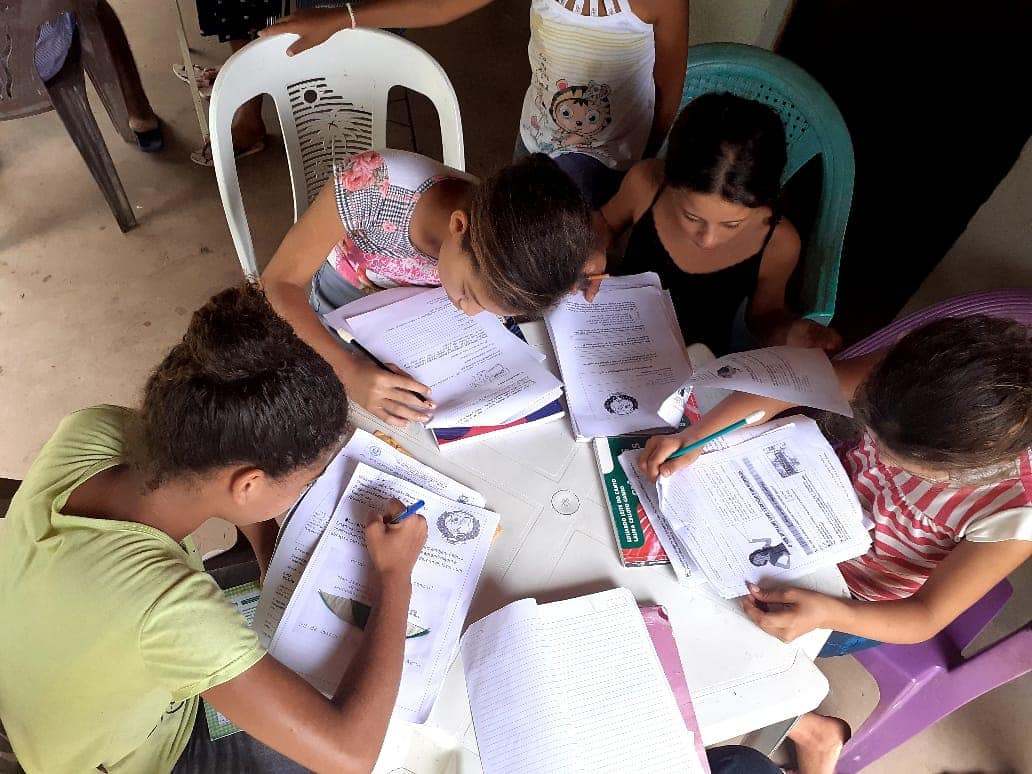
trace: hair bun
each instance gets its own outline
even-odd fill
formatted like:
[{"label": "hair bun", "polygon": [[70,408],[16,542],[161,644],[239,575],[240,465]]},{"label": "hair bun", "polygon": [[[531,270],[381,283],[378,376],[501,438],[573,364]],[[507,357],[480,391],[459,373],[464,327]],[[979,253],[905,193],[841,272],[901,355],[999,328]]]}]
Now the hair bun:
[{"label": "hair bun", "polygon": [[252,379],[270,371],[275,371],[281,366],[282,348],[278,344],[291,332],[286,323],[276,315],[261,289],[256,284],[249,284],[228,289],[212,297],[211,301],[196,312],[183,342],[186,356],[192,363],[194,374],[222,383]]}]

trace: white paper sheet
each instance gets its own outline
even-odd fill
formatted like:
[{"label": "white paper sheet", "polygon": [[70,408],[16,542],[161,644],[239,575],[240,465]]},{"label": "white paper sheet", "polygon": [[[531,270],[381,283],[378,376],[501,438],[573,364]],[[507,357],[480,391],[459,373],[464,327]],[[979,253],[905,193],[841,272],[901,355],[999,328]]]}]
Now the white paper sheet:
[{"label": "white paper sheet", "polygon": [[347,325],[364,347],[385,362],[396,364],[414,378],[430,387],[437,407],[428,427],[461,427],[502,424],[530,413],[560,397],[562,385],[530,351],[527,345],[507,331],[495,315],[484,313],[471,317],[456,309],[442,288],[417,293],[400,302],[347,318]]},{"label": "white paper sheet", "polygon": [[725,449],[702,455],[693,465],[659,481],[660,508],[676,539],[682,542],[713,586],[727,599],[747,593],[745,581],[784,584],[822,568],[863,554],[870,545],[870,538],[862,524],[862,510],[845,471],[813,420],[798,415],[790,423]]},{"label": "white paper sheet", "polygon": [[466,748],[453,736],[431,726],[411,723],[392,718],[379,756],[371,774],[404,774],[414,772],[418,774],[482,774],[479,758],[475,752]]},{"label": "white paper sheet", "polygon": [[693,736],[685,725],[632,594],[624,588],[539,606],[531,599],[517,601],[473,624],[462,639],[461,654],[481,758],[486,771],[495,774],[625,774],[632,771],[678,774],[703,771],[694,751]]},{"label": "white paper sheet", "polygon": [[497,514],[471,505],[450,501],[410,483],[359,463],[306,567],[269,648],[269,653],[329,697],[335,692],[347,666],[362,643],[364,621],[377,595],[364,539],[364,526],[371,511],[381,510],[392,496],[407,504],[422,499],[429,530],[428,540],[414,568],[404,668],[394,716],[420,724],[426,719],[457,649],[460,633],[499,519]]},{"label": "white paper sheet", "polygon": [[[826,354],[820,349],[781,346],[730,354],[720,358],[693,373],[682,387],[708,387],[746,392],[832,412],[852,417],[852,410],[842,393],[832,365]],[[664,411],[674,411],[679,397],[675,391],[668,399],[669,405]]]},{"label": "white paper sheet", "polygon": [[669,297],[661,290],[649,284],[635,287],[627,285],[630,278],[621,278],[624,282],[612,284],[606,279],[593,302],[589,303],[579,294],[566,297],[545,318],[566,386],[570,411],[575,431],[579,437],[613,436],[655,429],[669,424],[658,412],[665,399],[684,382],[691,369],[676,323],[669,308]]},{"label": "white paper sheet", "polygon": [[296,586],[357,464],[361,462],[430,490],[446,498],[482,507],[485,501],[481,494],[421,463],[367,432],[359,428],[291,511],[281,528],[274,554],[268,569],[253,625],[262,646],[268,648]]},{"label": "white paper sheet", "polygon": [[627,475],[629,483],[634,490],[669,560],[674,573],[682,584],[691,587],[705,582],[706,578],[681,542],[676,539],[661,511],[657,486],[642,475],[636,464],[644,449],[636,449],[623,452],[617,460]]},{"label": "white paper sheet", "polygon": [[428,288],[413,286],[406,286],[384,289],[364,296],[324,315],[322,319],[328,327],[354,334],[348,323],[349,318],[401,302],[425,292]]}]

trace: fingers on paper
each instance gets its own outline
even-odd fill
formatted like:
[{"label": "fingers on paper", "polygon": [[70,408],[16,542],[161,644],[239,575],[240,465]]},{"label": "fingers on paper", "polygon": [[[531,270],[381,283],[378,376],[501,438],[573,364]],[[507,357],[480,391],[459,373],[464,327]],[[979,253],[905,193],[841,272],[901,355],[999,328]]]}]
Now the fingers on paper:
[{"label": "fingers on paper", "polygon": [[593,302],[601,287],[602,280],[591,280],[586,285],[583,290],[584,297],[589,303]]},{"label": "fingers on paper", "polygon": [[798,636],[797,626],[798,612],[793,604],[797,599],[797,590],[791,587],[776,589],[763,589],[754,584],[748,583],[749,594],[741,599],[741,605],[744,612],[757,626],[767,633],[789,643]]},{"label": "fingers on paper", "polygon": [[[394,376],[391,381],[391,385],[396,389],[406,390],[417,393],[428,398],[427,404],[431,407],[435,407],[433,403],[429,398],[431,391],[430,387],[414,379],[404,371],[394,364],[387,364],[388,368]],[[411,396],[414,400],[416,396]]]},{"label": "fingers on paper", "polygon": [[432,414],[423,409],[414,407],[410,404],[417,402],[414,397],[404,393],[396,399],[389,398],[383,401],[382,408],[385,416],[381,417],[390,424],[399,427],[406,427],[409,422],[426,423],[432,418]]}]

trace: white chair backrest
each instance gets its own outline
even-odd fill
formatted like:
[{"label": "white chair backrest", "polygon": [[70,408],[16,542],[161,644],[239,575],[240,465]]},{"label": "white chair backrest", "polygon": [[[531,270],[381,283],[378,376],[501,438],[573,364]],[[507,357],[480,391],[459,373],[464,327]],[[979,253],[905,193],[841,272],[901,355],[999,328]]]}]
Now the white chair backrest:
[{"label": "white chair backrest", "polygon": [[356,29],[338,32],[323,44],[288,58],[286,48],[298,38],[293,34],[257,39],[227,59],[213,87],[209,115],[212,155],[220,194],[237,254],[246,277],[257,277],[257,266],[238,179],[232,143],[232,119],[238,107],[257,95],[269,93],[276,107],[288,160],[294,199],[294,221],[301,216],[331,172],[334,161],[365,150],[386,147],[387,97],[392,86],[402,86],[425,95],[434,105],[439,117],[444,164],[464,171],[464,150],[460,110],[454,90],[442,67],[427,52],[397,35],[377,30]]}]

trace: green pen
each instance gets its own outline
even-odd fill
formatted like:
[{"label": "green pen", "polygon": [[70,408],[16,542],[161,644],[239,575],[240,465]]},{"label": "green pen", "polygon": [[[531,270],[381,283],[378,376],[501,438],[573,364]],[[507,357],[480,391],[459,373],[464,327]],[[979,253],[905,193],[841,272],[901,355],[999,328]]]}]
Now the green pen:
[{"label": "green pen", "polygon": [[765,411],[760,410],[751,413],[744,418],[710,434],[680,449],[669,456],[666,461],[675,459],[703,446],[713,440],[742,427],[760,422],[765,417]]}]

